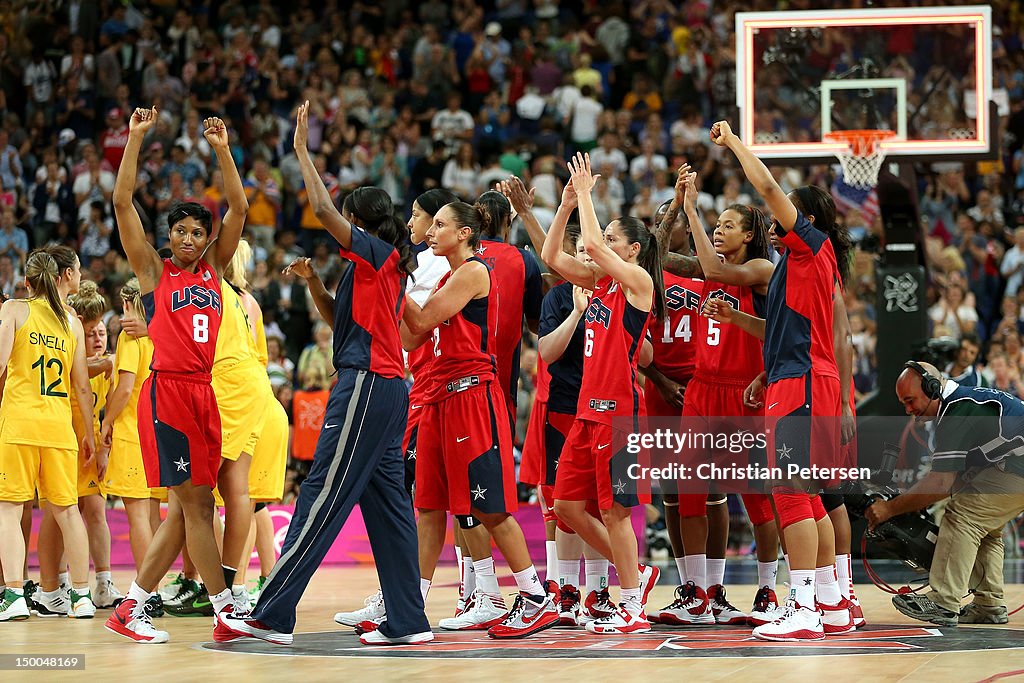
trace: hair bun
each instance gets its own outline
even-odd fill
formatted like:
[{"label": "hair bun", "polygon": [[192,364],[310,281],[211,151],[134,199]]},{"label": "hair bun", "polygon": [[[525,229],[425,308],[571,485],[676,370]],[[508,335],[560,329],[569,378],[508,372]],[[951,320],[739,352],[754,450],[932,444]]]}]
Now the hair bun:
[{"label": "hair bun", "polygon": [[82,280],[80,284],[78,295],[80,297],[90,297],[96,295],[98,292],[98,286],[96,282],[88,280]]}]

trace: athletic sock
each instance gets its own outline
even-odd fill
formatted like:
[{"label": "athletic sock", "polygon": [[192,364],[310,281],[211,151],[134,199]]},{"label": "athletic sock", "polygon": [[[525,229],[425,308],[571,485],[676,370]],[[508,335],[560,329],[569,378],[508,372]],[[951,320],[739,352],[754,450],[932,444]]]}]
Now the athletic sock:
[{"label": "athletic sock", "polygon": [[830,565],[825,567],[820,567],[815,570],[815,592],[818,602],[828,605],[836,605],[842,600],[842,596],[839,584],[835,565]]},{"label": "athletic sock", "polygon": [[604,590],[608,587],[608,575],[609,563],[607,559],[601,558],[599,559],[585,559],[585,581],[587,593]]},{"label": "athletic sock", "polygon": [[579,583],[579,559],[572,560],[557,560],[558,572],[558,582],[560,588],[566,585],[570,585],[578,587]]},{"label": "athletic sock", "polygon": [[641,599],[641,589],[639,586],[631,589],[620,588],[620,594],[622,605],[630,614],[636,615],[640,614],[643,610]]},{"label": "athletic sock", "polygon": [[225,608],[229,606],[233,606],[233,600],[231,590],[226,587],[223,591],[215,595],[211,595],[210,599],[216,614],[219,614]]},{"label": "athletic sock", "polygon": [[231,586],[231,591],[233,595],[240,595],[246,592],[245,586],[236,584]]},{"label": "athletic sock", "polygon": [[534,566],[530,565],[529,567],[519,572],[514,572],[513,574],[520,592],[524,594],[543,601],[546,591],[539,578]]},{"label": "athletic sock", "polygon": [[674,558],[678,573],[680,578],[679,585],[685,585],[688,581],[686,569],[685,564],[685,557],[677,557]]},{"label": "athletic sock", "polygon": [[770,562],[757,561],[758,581],[758,588],[766,586],[774,591],[777,583],[778,561],[777,560]]},{"label": "athletic sock", "polygon": [[62,587],[71,585],[69,574],[68,572],[60,572],[58,576],[59,584]]},{"label": "athletic sock", "polygon": [[723,558],[708,558],[706,562],[708,586],[724,585],[724,579],[726,560]]},{"label": "athletic sock", "polygon": [[136,613],[141,613],[147,600],[149,599],[150,593],[142,588],[135,582],[133,581],[127,595],[127,599],[136,601],[136,605],[134,611]]},{"label": "athletic sock", "polygon": [[229,587],[233,585],[235,576],[237,572],[237,569],[222,565],[223,574],[224,578],[225,586]]},{"label": "athletic sock", "polygon": [[100,571],[95,574],[96,581],[98,585],[108,581],[112,581],[112,576],[110,571]]},{"label": "athletic sock", "polygon": [[473,561],[473,569],[475,576],[476,585],[483,593],[492,597],[496,597],[500,596],[500,590],[494,568],[494,562],[492,557]]},{"label": "athletic sock", "polygon": [[556,541],[548,539],[545,543],[546,567],[546,576],[545,580],[559,580],[561,586],[562,585],[555,573],[557,570],[559,575],[561,574]]},{"label": "athletic sock", "polygon": [[[476,574],[474,561],[472,557],[463,555],[462,560],[462,595],[465,600],[468,600],[475,590],[478,584]],[[492,561],[492,574],[493,572],[493,559]]]},{"label": "athletic sock", "polygon": [[425,603],[432,582],[428,579],[422,578],[420,580],[420,588],[423,599]]},{"label": "athletic sock", "polygon": [[815,609],[815,570],[790,570],[791,582],[791,595],[800,607]]},{"label": "athletic sock", "polygon": [[836,554],[836,566],[840,592],[843,598],[850,599],[852,595],[851,554]]},{"label": "athletic sock", "polygon": [[698,555],[687,555],[685,558],[685,564],[688,581],[692,582],[699,588],[706,591],[707,587],[707,579],[706,554],[700,554]]}]

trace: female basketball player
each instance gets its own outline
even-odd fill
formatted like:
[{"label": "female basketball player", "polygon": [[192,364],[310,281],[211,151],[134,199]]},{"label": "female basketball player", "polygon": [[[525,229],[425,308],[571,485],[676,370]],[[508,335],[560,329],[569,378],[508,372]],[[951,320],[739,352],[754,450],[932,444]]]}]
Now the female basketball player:
[{"label": "female basketball player", "polygon": [[[773,229],[786,249],[772,277],[767,294],[766,310],[764,403],[769,424],[768,463],[771,467],[783,456],[793,464],[827,466],[839,449],[838,421],[844,410],[834,346],[834,297],[841,280],[833,247],[827,236],[834,228],[835,206],[828,192],[817,187],[798,188],[789,196],[784,194],[771,174],[724,122],[713,124],[710,135],[714,144],[727,147],[736,155],[747,178],[764,199],[774,217]],[[816,493],[818,483],[789,480],[773,488],[773,501],[788,552],[793,586],[782,617],[754,629],[754,636],[767,640],[820,640],[828,632],[846,632],[854,627],[847,602],[842,599],[834,569],[835,555],[833,526]],[[746,393],[751,395],[757,388],[757,381]],[[821,584],[816,598],[815,583]]]},{"label": "female basketball player", "polygon": [[0,539],[0,562],[4,568],[6,588],[0,608],[0,621],[28,618],[29,612],[23,592],[23,572],[26,550],[21,531],[22,514],[25,503],[34,499],[36,490],[48,501],[65,542],[72,580],[70,617],[91,618],[95,613],[88,586],[88,538],[77,503],[78,453],[88,461],[94,458],[95,444],[93,430],[85,429],[79,444],[73,428],[69,392],[75,392],[83,425],[93,424],[84,332],[80,321],[64,309],[64,302],[81,277],[77,262],[73,270],[62,279],[56,260],[44,250],[35,250],[26,261],[26,281],[31,293],[30,299],[6,301],[0,308],[0,367],[5,367],[7,376],[0,411]]},{"label": "female basketball player", "polygon": [[[218,238],[211,243],[212,216],[206,208],[194,203],[179,204],[169,212],[167,225],[172,258],[163,261],[148,241],[131,197],[136,183],[139,151],[146,133],[155,125],[158,115],[155,109],[136,109],[129,123],[129,138],[115,184],[113,200],[123,246],[139,282],[154,346],[153,373],[141,390],[138,418],[147,480],[151,486],[169,486],[174,492],[171,505],[181,505],[189,554],[209,592],[217,623],[233,609],[231,593],[226,585],[213,532],[213,493],[221,458],[220,420],[210,377],[222,313],[220,277],[237,247],[249,205],[230,151],[228,131],[223,121],[215,117],[204,120],[204,136],[213,148],[223,175],[228,206]],[[169,634],[155,630],[142,607],[178,551],[174,541],[181,530],[167,521],[158,530],[129,593],[105,624],[109,630],[139,643],[167,642]]]},{"label": "female basketball player", "polygon": [[425,593],[444,543],[446,510],[456,515],[473,515],[484,524],[507,560],[521,590],[511,611],[505,614],[500,596],[482,592],[473,603],[478,616],[488,615],[487,621],[475,620],[494,638],[523,637],[554,625],[559,620],[552,593],[541,583],[531,562],[521,528],[511,514],[517,507],[515,477],[503,392],[496,384],[496,364],[492,351],[498,316],[493,277],[487,265],[476,254],[485,217],[482,207],[455,202],[439,210],[426,237],[435,254],[447,257],[453,273],[443,278],[423,307],[408,299],[402,327],[404,347],[412,350],[426,343],[432,348],[431,383],[420,420],[417,454],[415,506],[419,509],[420,567]]},{"label": "female basketball player", "polygon": [[[583,264],[561,250],[562,235],[557,223],[549,234],[542,253],[545,263],[575,285],[593,292],[586,318],[583,376],[577,418],[563,448],[555,488],[556,514],[597,550],[614,561],[620,581],[623,602],[614,614],[587,624],[587,629],[595,633],[649,632],[650,625],[644,612],[644,602],[659,573],[655,567],[645,568],[642,578],[637,561],[637,541],[630,523],[629,507],[649,501],[644,492],[626,492],[628,460],[636,459],[624,449],[625,435],[614,433],[612,418],[618,416],[632,422],[631,432],[640,431],[639,419],[644,410],[637,375],[638,355],[653,313],[659,319],[665,314],[661,262],[657,242],[641,221],[624,217],[611,222],[602,236],[590,195],[596,180],[591,171],[589,157],[578,154],[568,166],[578,198],[583,243],[594,264]],[[607,531],[584,511],[587,500],[596,499]]]},{"label": "female basketball player", "polygon": [[[315,216],[341,245],[341,253],[349,262],[337,290],[333,315],[335,364],[339,379],[332,389],[309,476],[304,480],[281,556],[264,586],[249,619],[229,619],[230,632],[214,634],[220,641],[249,636],[280,644],[291,643],[297,603],[355,504],[359,502],[375,554],[384,598],[391,607],[387,621],[374,631],[361,635],[364,644],[420,644],[432,640],[417,581],[415,522],[403,492],[401,441],[405,426],[407,401],[399,328],[405,278],[411,267],[406,231],[390,209],[376,226],[355,226],[337,211],[306,147],[309,102],[298,108],[294,144]],[[392,204],[386,193],[376,188],[360,188],[369,203]]]}]

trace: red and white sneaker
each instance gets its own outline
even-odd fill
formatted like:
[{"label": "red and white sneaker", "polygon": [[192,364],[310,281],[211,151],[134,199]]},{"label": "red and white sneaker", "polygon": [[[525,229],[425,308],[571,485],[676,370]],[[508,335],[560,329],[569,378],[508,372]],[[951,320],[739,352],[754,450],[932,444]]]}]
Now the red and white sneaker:
[{"label": "red and white sneaker", "polygon": [[752,610],[748,617],[748,625],[755,627],[770,623],[782,616],[782,609],[779,605],[775,591],[766,585],[761,587],[758,591],[755,597]]},{"label": "red and white sneaker", "polygon": [[385,636],[378,630],[374,630],[360,635],[360,642],[364,645],[384,646],[411,645],[419,645],[428,643],[434,640],[433,632],[429,631],[397,637],[389,637]]},{"label": "red and white sneaker", "polygon": [[840,602],[835,605],[829,605],[818,602],[816,607],[821,613],[821,617],[824,633],[827,635],[835,635],[852,632],[856,629],[850,608],[850,603],[846,598],[841,598]]},{"label": "red and white sneaker", "polygon": [[[359,626],[366,622],[372,622],[378,625],[386,619],[386,610],[381,590],[376,593],[376,594],[365,599],[363,608],[350,612],[340,612],[335,614],[334,619],[336,623],[346,626],[353,627]],[[367,630],[375,630],[376,626]]]},{"label": "red and white sneaker", "polygon": [[638,564],[639,580],[639,587],[641,591],[641,606],[646,607],[647,601],[650,593],[657,583],[660,577],[660,569],[650,565]]},{"label": "red and white sneaker", "polygon": [[617,609],[615,605],[610,601],[610,595],[608,589],[604,588],[599,591],[591,591],[588,595],[581,609],[578,622],[581,625],[585,625],[589,622],[607,617],[615,613]]},{"label": "red and white sneaker", "polygon": [[559,620],[558,624],[561,626],[575,626],[579,625],[581,609],[581,597],[580,593],[574,586],[567,584],[560,589],[560,594],[558,603],[559,609]]},{"label": "red and white sneaker", "polygon": [[248,616],[247,613],[241,613],[236,611],[233,605],[229,605],[223,609],[220,613],[215,614],[213,637],[215,642],[226,643],[244,639],[250,636],[246,633],[235,629],[233,626]]},{"label": "red and white sneaker", "polygon": [[[241,615],[225,614],[221,613],[216,617],[223,622],[223,627],[218,624],[223,637],[234,636],[230,640],[239,640],[241,636],[258,639],[278,645],[291,645],[293,641],[293,634],[280,632],[258,620],[248,618],[248,615]],[[215,629],[215,640],[218,633]],[[231,642],[229,641],[217,641],[221,642]]]},{"label": "red and white sneaker", "polygon": [[591,633],[603,635],[615,635],[641,633],[647,633],[652,629],[644,611],[634,614],[625,609],[624,605],[619,605],[613,614],[586,624],[586,629]]},{"label": "red and white sneaker", "polygon": [[849,599],[851,615],[853,619],[855,628],[862,628],[866,626],[866,620],[860,603],[856,596],[851,591],[851,595]]},{"label": "red and white sneaker", "polygon": [[707,595],[709,600],[716,624],[721,625],[733,625],[746,624],[748,616],[730,604],[726,597],[724,586],[720,584],[708,588]]},{"label": "red and white sneaker", "polygon": [[816,610],[798,605],[791,597],[783,607],[781,616],[772,622],[755,628],[752,633],[756,639],[771,641],[816,641],[823,640],[825,636],[820,613]]},{"label": "red and white sneaker", "polygon": [[141,644],[152,644],[165,643],[169,641],[169,634],[163,631],[159,631],[154,628],[149,616],[141,609],[136,613],[137,600],[126,598],[120,602],[104,625],[107,630]]},{"label": "red and white sneaker", "polygon": [[512,608],[502,622],[488,629],[488,635],[495,639],[503,639],[524,638],[558,624],[560,619],[557,600],[559,595],[556,582],[548,581],[548,591],[542,603],[538,604],[528,597],[520,593],[516,598]]},{"label": "red and white sneaker", "polygon": [[456,617],[443,619],[439,623],[439,627],[445,630],[461,631],[466,630],[485,630],[502,622],[508,613],[503,597],[487,595],[478,589],[473,592],[470,604],[465,611]]},{"label": "red and white sneaker", "polygon": [[709,600],[704,590],[698,587],[692,581],[676,588],[676,600],[670,605],[659,612],[658,619],[661,624],[686,626],[693,625],[706,625],[715,624],[715,617]]}]

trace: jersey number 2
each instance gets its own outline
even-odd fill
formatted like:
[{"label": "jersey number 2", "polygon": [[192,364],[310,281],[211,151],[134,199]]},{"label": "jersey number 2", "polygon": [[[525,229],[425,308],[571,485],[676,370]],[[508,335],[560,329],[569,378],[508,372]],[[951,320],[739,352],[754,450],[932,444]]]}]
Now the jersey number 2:
[{"label": "jersey number 2", "polygon": [[209,320],[207,315],[203,314],[195,314],[193,317],[193,338],[196,343],[207,343],[209,340]]},{"label": "jersey number 2", "polygon": [[[41,355],[38,359],[31,367],[39,369],[40,383],[40,395],[49,397],[68,398],[68,393],[56,389],[62,384],[63,366],[62,362],[56,358],[51,358],[47,360]],[[56,380],[47,385],[46,371],[56,365],[57,376]]]}]

